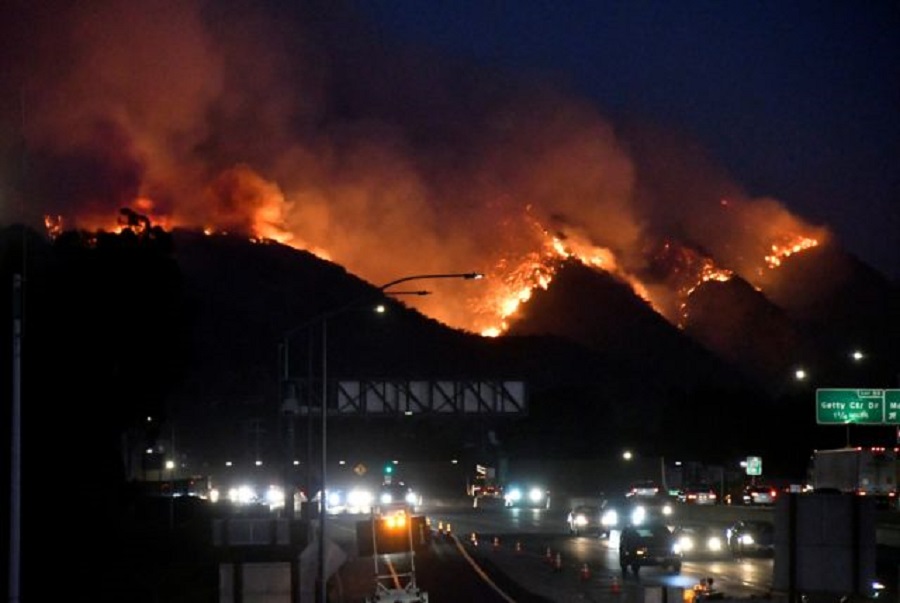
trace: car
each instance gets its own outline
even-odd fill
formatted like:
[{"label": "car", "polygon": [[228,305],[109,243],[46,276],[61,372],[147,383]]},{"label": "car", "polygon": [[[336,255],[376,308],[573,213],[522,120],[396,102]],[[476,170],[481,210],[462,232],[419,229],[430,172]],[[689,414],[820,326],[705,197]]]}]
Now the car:
[{"label": "car", "polygon": [[373,491],[368,487],[361,485],[330,488],[326,490],[326,512],[331,515],[348,514],[366,514],[371,513],[375,500]]},{"label": "car", "polygon": [[631,484],[626,494],[626,497],[654,497],[659,495],[662,491],[659,485],[654,480],[641,480]]},{"label": "car", "polygon": [[711,505],[718,503],[718,498],[714,488],[706,484],[699,484],[701,485],[688,486],[679,491],[677,498],[679,502],[686,504]]},{"label": "car", "polygon": [[723,529],[706,526],[678,526],[674,531],[677,544],[684,559],[702,559],[707,560],[727,557],[729,552],[726,546],[726,536]]},{"label": "car", "polygon": [[608,499],[603,501],[601,516],[601,536],[609,536],[612,530],[622,529],[629,526],[643,525],[649,522],[657,521],[665,523],[671,521],[674,517],[674,506],[670,498],[663,496],[643,496],[635,498],[627,496]]},{"label": "car", "polygon": [[774,505],[778,495],[778,491],[775,487],[767,485],[747,485],[742,492],[742,502],[746,505]]},{"label": "car", "polygon": [[504,506],[510,508],[550,509],[550,495],[548,490],[542,486],[536,485],[525,486],[516,484],[512,484],[508,487],[504,488]]},{"label": "car", "polygon": [[763,520],[738,520],[726,528],[726,545],[734,557],[740,557],[753,555],[768,556],[774,554],[774,525],[770,522]]},{"label": "car", "polygon": [[671,570],[674,574],[680,573],[683,557],[675,534],[666,524],[659,522],[651,522],[644,525],[626,527],[621,532],[619,542],[619,563],[624,575],[630,567],[633,575],[638,575],[641,568],[647,566],[656,566]]},{"label": "car", "polygon": [[567,515],[567,522],[569,533],[576,536],[595,533],[599,535],[603,535],[604,531],[601,521],[602,513],[600,504],[581,504],[572,508]]},{"label": "car", "polygon": [[397,482],[382,485],[376,494],[376,498],[374,502],[375,511],[380,514],[388,512],[392,510],[405,510],[411,513],[418,512],[421,508],[423,501],[422,496],[411,487],[403,482]]}]

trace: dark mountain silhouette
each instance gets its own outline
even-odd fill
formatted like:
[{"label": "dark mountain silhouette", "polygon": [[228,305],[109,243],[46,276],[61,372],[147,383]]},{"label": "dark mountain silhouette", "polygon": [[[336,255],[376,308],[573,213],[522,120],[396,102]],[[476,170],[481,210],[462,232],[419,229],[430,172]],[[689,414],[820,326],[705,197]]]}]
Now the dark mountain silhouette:
[{"label": "dark mountain silhouette", "polygon": [[[39,422],[42,440],[57,447],[87,442],[87,455],[117,454],[107,473],[127,472],[133,460],[119,454],[123,432],[135,450],[156,439],[172,439],[162,430],[176,426],[178,450],[193,460],[281,453],[282,337],[295,328],[288,348],[292,375],[303,374],[322,335],[297,326],[356,299],[360,306],[328,322],[328,375],[335,379],[503,379],[527,382],[529,415],[512,419],[416,419],[400,426],[387,421],[335,422],[334,444],[382,450],[402,444],[412,454],[449,454],[481,447],[489,432],[511,453],[588,457],[626,445],[675,454],[718,459],[752,450],[777,456],[779,443],[766,436],[774,420],[786,417],[797,437],[789,446],[803,451],[836,432],[815,427],[811,385],[800,391],[782,373],[806,353],[828,371],[827,361],[853,342],[872,355],[865,364],[821,374],[827,386],[891,387],[898,359],[890,346],[897,323],[897,290],[871,270],[832,248],[789,259],[777,288],[761,293],[740,280],[702,285],[689,300],[689,321],[683,331],[671,325],[615,278],[574,263],[563,266],[549,290],[536,292],[506,336],[489,339],[454,330],[405,307],[400,299],[384,299],[376,287],[311,254],[274,243],[254,242],[241,237],[149,228],[115,234],[67,233],[53,241],[13,226],[2,231],[5,276],[25,266],[26,285],[25,396],[29,411],[55,420]],[[367,311],[368,301],[386,301],[391,310],[378,318]]]}]

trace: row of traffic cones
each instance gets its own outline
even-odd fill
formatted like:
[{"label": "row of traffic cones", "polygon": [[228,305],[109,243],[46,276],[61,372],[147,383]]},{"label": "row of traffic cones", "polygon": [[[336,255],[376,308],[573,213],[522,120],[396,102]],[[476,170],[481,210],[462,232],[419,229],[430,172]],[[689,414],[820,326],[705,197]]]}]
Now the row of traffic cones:
[{"label": "row of traffic cones", "polygon": [[[562,571],[562,560],[560,552],[553,553],[550,547],[546,547],[544,557],[545,562],[556,572]],[[609,593],[613,594],[617,594],[621,593],[621,585],[618,576],[613,574],[611,578]],[[591,580],[591,571],[587,563],[583,563],[579,572],[579,578],[586,582]],[[445,525],[442,521],[438,523],[438,533],[449,535],[451,532],[449,523]],[[475,547],[479,547],[479,538],[476,532],[470,533],[470,543]],[[491,541],[493,550],[499,550],[501,543],[499,536],[494,536]],[[518,555],[523,552],[522,542],[517,540],[513,548]]]}]

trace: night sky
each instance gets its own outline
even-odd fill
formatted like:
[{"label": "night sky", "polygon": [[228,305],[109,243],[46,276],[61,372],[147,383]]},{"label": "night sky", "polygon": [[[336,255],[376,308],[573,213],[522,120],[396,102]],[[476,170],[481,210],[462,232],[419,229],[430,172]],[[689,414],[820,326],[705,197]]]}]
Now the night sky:
[{"label": "night sky", "polygon": [[[209,228],[276,240],[326,257],[371,282],[386,282],[401,274],[482,270],[499,289],[545,248],[551,235],[606,262],[603,269],[650,288],[658,308],[674,307],[679,284],[664,280],[676,271],[658,269],[659,252],[672,242],[735,273],[763,291],[777,275],[763,259],[776,247],[793,249],[799,237],[835,243],[893,279],[900,279],[900,114],[900,6],[895,2],[518,2],[378,0],[145,0],[98,0],[97,5],[49,0],[42,3],[13,2],[0,23],[0,222],[24,221],[40,228],[49,215],[64,229],[109,229],[123,205],[151,217],[155,224]],[[479,332],[496,325],[496,309],[483,301],[509,298],[510,291],[484,289],[479,317],[468,299],[443,294],[416,307],[442,322]]]},{"label": "night sky", "polygon": [[831,226],[844,246],[889,276],[900,277],[900,4],[893,1],[847,2],[642,1],[638,2],[568,1],[485,2],[478,0],[427,3],[419,0],[355,0],[355,4],[377,24],[384,36],[439,51],[458,58],[553,80],[590,98],[609,117],[651,120],[694,137],[750,195],[775,197],[810,223]]}]

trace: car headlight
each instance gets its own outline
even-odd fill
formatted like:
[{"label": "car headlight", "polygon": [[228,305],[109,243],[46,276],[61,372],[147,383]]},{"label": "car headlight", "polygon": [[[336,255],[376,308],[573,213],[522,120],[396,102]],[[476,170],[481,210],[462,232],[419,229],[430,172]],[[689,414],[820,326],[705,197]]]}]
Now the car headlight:
[{"label": "car headlight", "polygon": [[342,496],[340,492],[332,492],[327,494],[327,502],[329,506],[340,506],[342,503]]},{"label": "car headlight", "polygon": [[276,506],[283,506],[285,502],[285,495],[282,488],[273,485],[268,488],[265,495],[265,499],[267,504],[273,507]]},{"label": "car headlight", "polygon": [[248,504],[252,503],[258,498],[255,490],[252,486],[244,485],[229,490],[228,497],[231,502],[238,504]]},{"label": "car headlight", "polygon": [[574,521],[575,525],[580,526],[586,526],[588,523],[587,517],[582,514],[580,514],[575,517]]},{"label": "car headlight", "polygon": [[690,551],[694,549],[694,543],[693,539],[689,536],[681,536],[676,543],[677,550],[675,550],[676,553],[682,551]]},{"label": "car headlight", "polygon": [[741,544],[747,545],[751,545],[755,542],[751,534],[744,534],[740,536],[739,540]]},{"label": "car headlight", "polygon": [[370,506],[373,499],[372,493],[366,490],[358,489],[354,489],[349,492],[347,496],[347,505],[358,508]]},{"label": "car headlight", "polygon": [[389,504],[392,502],[393,498],[391,494],[389,493],[382,493],[380,497],[380,500],[381,504]]},{"label": "car headlight", "polygon": [[544,494],[542,490],[536,487],[529,490],[529,499],[533,502],[540,502],[543,498]]},{"label": "car headlight", "polygon": [[408,492],[405,497],[405,501],[409,504],[413,505],[418,504],[419,499],[418,495],[414,492]]},{"label": "car headlight", "polygon": [[717,536],[713,536],[708,539],[707,544],[707,548],[711,551],[717,552],[722,550],[723,546],[722,540]]},{"label": "car headlight", "polygon": [[607,527],[612,527],[617,525],[618,521],[618,515],[616,511],[611,509],[604,512],[601,518],[601,524]]},{"label": "car headlight", "polygon": [[517,488],[513,488],[507,493],[506,497],[509,501],[516,502],[522,499],[522,493],[520,489]]},{"label": "car headlight", "polygon": [[678,555],[682,554],[683,550],[683,543],[681,541],[674,543],[672,546],[672,553],[676,555]]},{"label": "car headlight", "polygon": [[672,515],[673,511],[673,509],[671,505],[667,503],[662,507],[662,511],[663,515],[667,516]]},{"label": "car headlight", "polygon": [[647,513],[645,507],[641,506],[637,506],[632,512],[631,517],[631,522],[635,525],[639,525],[645,521]]}]

